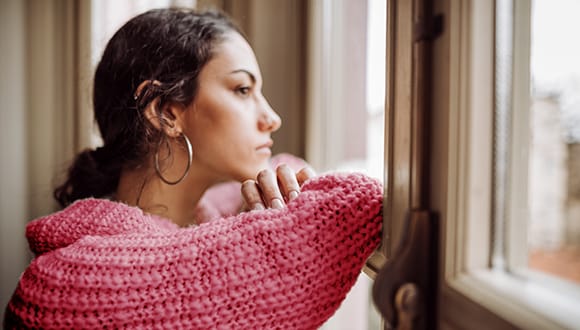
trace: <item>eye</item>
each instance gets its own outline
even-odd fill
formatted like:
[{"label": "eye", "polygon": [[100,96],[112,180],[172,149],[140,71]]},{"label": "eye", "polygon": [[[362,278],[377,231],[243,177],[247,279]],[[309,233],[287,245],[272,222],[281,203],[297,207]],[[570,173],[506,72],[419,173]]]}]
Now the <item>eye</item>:
[{"label": "eye", "polygon": [[235,92],[240,95],[243,96],[248,96],[250,92],[251,88],[248,86],[242,86],[237,88],[236,88]]}]

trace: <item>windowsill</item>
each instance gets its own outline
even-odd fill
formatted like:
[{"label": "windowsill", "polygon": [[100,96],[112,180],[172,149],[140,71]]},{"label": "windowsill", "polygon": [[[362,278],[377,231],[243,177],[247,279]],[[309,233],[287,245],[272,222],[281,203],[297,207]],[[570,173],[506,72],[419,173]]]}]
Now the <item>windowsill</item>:
[{"label": "windowsill", "polygon": [[449,286],[513,324],[525,329],[568,329],[577,328],[580,323],[580,300],[577,294],[573,292],[562,293],[540,282],[536,275],[523,277],[521,272],[515,275],[501,271],[482,270],[460,275],[454,279],[448,280]]}]

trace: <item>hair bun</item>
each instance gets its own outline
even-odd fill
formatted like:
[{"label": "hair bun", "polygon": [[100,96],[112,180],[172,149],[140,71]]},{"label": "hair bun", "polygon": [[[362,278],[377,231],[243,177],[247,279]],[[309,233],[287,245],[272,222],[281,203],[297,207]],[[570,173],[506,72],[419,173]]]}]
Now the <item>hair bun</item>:
[{"label": "hair bun", "polygon": [[104,146],[96,149],[86,149],[78,154],[68,171],[68,180],[54,191],[54,196],[63,208],[76,200],[89,197],[103,197],[112,194],[115,190],[119,181],[120,169],[109,166],[107,165],[112,163],[107,158],[107,150]]}]

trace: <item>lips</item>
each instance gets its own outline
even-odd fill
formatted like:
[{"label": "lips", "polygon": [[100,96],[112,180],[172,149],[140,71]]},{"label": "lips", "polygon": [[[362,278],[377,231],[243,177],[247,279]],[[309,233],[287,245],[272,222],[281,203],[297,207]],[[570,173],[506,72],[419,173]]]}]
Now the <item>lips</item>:
[{"label": "lips", "polygon": [[257,150],[264,149],[268,149],[272,147],[273,143],[272,139],[271,141],[270,139],[269,141],[261,145],[256,148]]},{"label": "lips", "polygon": [[259,153],[263,153],[269,155],[271,155],[271,148],[273,144],[273,142],[274,141],[270,140],[269,141],[257,147],[256,149],[258,152]]}]

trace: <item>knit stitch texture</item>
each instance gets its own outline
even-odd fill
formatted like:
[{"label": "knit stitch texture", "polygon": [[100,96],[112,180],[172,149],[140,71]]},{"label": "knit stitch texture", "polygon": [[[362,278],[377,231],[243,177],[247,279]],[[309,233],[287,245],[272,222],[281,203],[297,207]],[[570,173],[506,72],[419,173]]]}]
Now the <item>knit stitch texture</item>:
[{"label": "knit stitch texture", "polygon": [[299,197],[288,204],[287,208],[248,212],[204,223],[195,227],[179,228],[166,220],[143,213],[140,209],[123,204],[100,199],[79,200],[64,210],[31,222],[26,231],[31,250],[37,255],[23,274],[6,311],[5,328],[83,329],[141,328],[162,329],[316,329],[335,312],[353,285],[366,260],[379,243],[382,218],[382,184],[361,174],[332,174],[314,178],[306,182]]}]

